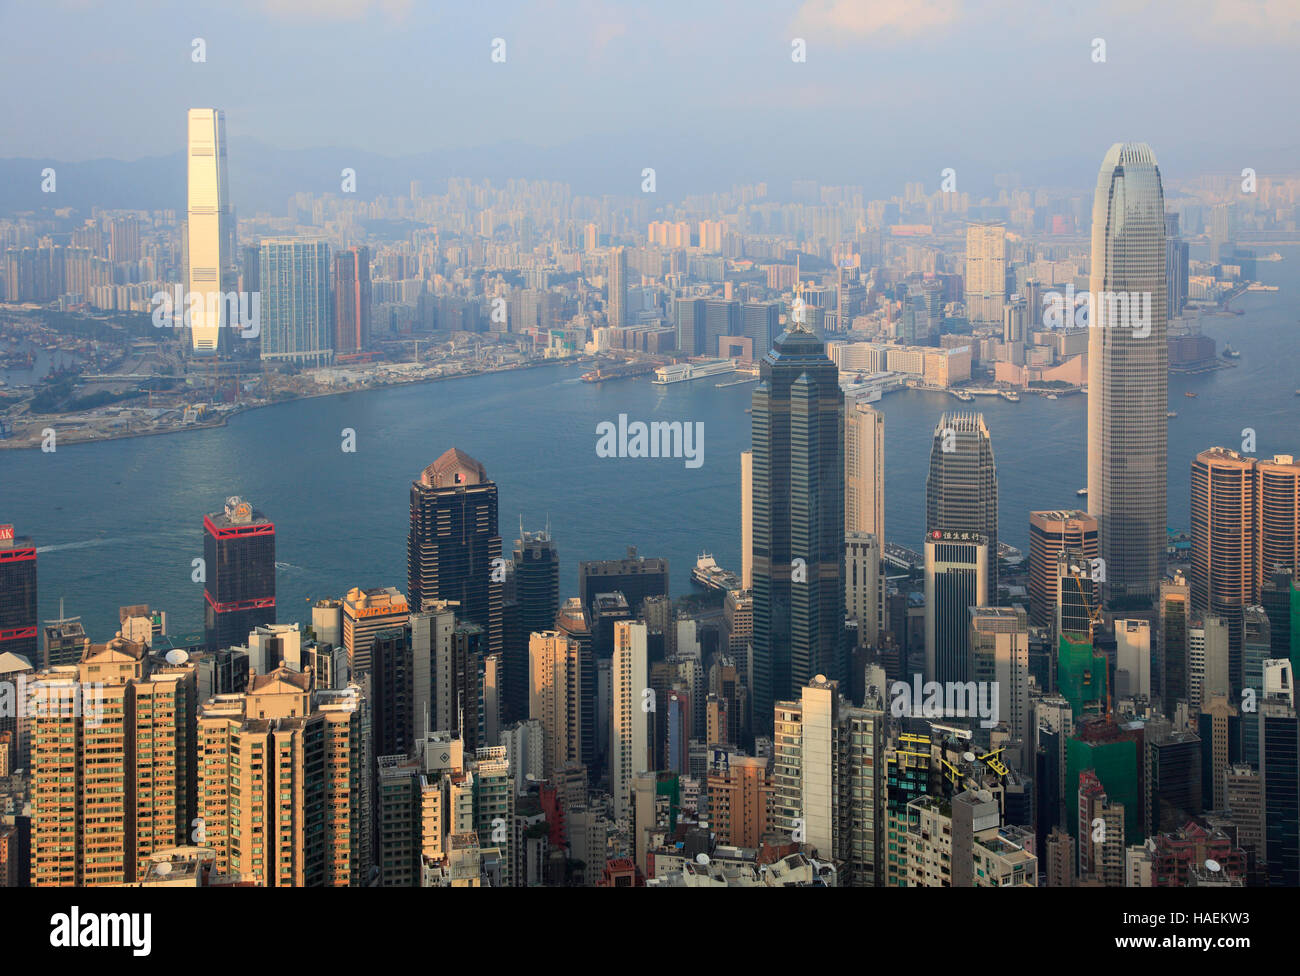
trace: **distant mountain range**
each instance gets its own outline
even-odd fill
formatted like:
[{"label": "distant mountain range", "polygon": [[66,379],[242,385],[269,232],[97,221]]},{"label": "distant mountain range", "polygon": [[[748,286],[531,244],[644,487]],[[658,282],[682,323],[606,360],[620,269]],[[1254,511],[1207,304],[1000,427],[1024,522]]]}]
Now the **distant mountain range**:
[{"label": "distant mountain range", "polygon": [[[937,191],[943,167],[956,168],[959,191],[996,196],[991,177],[1009,164],[964,160],[957,154],[941,161],[908,145],[870,145],[870,140],[843,134],[844,146],[812,141],[785,147],[777,137],[758,133],[742,144],[655,130],[615,138],[585,139],[550,148],[507,142],[494,146],[394,156],[353,149],[331,148],[287,150],[250,140],[232,140],[229,155],[232,202],[240,216],[285,214],[288,199],[296,192],[339,193],[343,168],[356,170],[356,197],[365,200],[381,195],[408,195],[412,179],[422,181],[425,193],[444,193],[448,177],[486,178],[499,185],[512,178],[564,182],[580,195],[639,196],[643,167],[655,167],[658,194],[647,201],[650,210],[692,194],[723,192],[738,184],[767,182],[772,198],[787,199],[792,179],[813,179],[825,185],[863,185],[869,198],[884,198],[901,193],[905,182],[921,182]],[[87,213],[95,206],[107,209],[185,209],[186,172],[184,150],[175,153],[129,161],[102,159],[75,162],[27,158],[0,159],[0,214],[68,208]],[[1095,158],[1071,154],[1014,164],[1027,186],[1074,186],[1088,195],[1106,146],[1099,145]],[[41,171],[48,166],[57,170],[56,193],[41,192]],[[1166,186],[1182,160],[1160,159]]]}]

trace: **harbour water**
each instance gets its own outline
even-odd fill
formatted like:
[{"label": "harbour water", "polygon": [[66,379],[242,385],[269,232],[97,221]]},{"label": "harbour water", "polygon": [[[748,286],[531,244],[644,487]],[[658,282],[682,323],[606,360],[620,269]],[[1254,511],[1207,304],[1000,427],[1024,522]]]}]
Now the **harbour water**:
[{"label": "harbour water", "polygon": [[[500,490],[500,527],[508,551],[523,514],[526,529],[549,521],[561,555],[561,596],[576,594],[578,560],[621,557],[627,546],[670,559],[674,595],[691,591],[690,572],[700,551],[711,552],[725,569],[740,571],[739,453],[749,447],[751,383],[719,387],[712,379],[655,387],[648,376],[597,384],[582,383],[578,367],[557,366],[282,404],[241,414],[221,428],[62,447],[53,453],[0,450],[0,519],[37,540],[41,619],[56,617],[60,596],[96,641],[113,635],[119,605],[147,602],[168,612],[175,633],[201,628],[202,586],[191,581],[192,559],[202,555],[202,518],[232,494],[245,496],[277,523],[278,619],[308,620],[310,602],[356,586],[405,585],[409,485],[425,466],[453,445],[480,459]],[[1244,427],[1256,430],[1256,454],[1300,453],[1300,375],[1295,354],[1300,344],[1300,247],[1286,247],[1282,263],[1260,263],[1258,274],[1281,291],[1249,293],[1233,303],[1246,314],[1203,319],[1204,332],[1242,352],[1232,368],[1170,379],[1169,522],[1177,530],[1188,526],[1188,468],[1196,452],[1215,444],[1240,448]],[[999,477],[1000,538],[1024,550],[1030,509],[1084,506],[1076,491],[1085,484],[1086,398],[1075,395],[1052,401],[1024,394],[1018,404],[987,396],[966,405],[943,393],[892,392],[874,405],[886,415],[886,522],[888,539],[918,549],[923,529],[926,469],[934,426],[944,410],[979,409],[990,424]],[[596,424],[628,420],[704,423],[704,464],[689,469],[682,458],[603,458],[596,455]],[[355,430],[356,453],[342,452],[343,429]]]}]

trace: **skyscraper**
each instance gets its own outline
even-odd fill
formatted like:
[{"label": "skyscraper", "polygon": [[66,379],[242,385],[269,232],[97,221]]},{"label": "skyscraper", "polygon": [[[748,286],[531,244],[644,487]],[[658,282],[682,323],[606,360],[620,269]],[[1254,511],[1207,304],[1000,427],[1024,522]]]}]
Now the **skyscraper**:
[{"label": "skyscraper", "polygon": [[370,252],[369,246],[355,245],[347,250],[338,252],[334,257],[334,349],[336,356],[348,355],[365,351],[370,343],[371,310]]},{"label": "skyscraper", "polygon": [[[214,109],[190,109],[188,115],[188,173],[187,212],[188,296],[194,296],[202,301],[189,301],[191,349],[195,356],[218,356],[229,349],[228,306],[215,298],[218,293],[233,291],[237,285],[238,271],[235,247],[236,229],[229,196],[224,112]],[[186,309],[174,309],[175,314],[182,314]]]},{"label": "skyscraper", "polygon": [[741,452],[741,533],[742,555],[742,588],[748,590],[752,587],[753,573],[753,460],[752,451]]},{"label": "skyscraper", "polygon": [[609,254],[607,284],[608,289],[607,310],[608,325],[615,327],[624,327],[627,323],[627,256],[624,247],[614,247]]},{"label": "skyscraper", "polygon": [[1144,144],[1116,144],[1107,152],[1100,169],[1093,206],[1088,359],[1088,511],[1098,519],[1108,601],[1141,602],[1154,600],[1165,563],[1167,487],[1167,341],[1164,197],[1154,152]]},{"label": "skyscraper", "polygon": [[999,224],[974,224],[967,228],[966,249],[966,272],[965,285],[967,313],[970,322],[981,325],[1000,326],[1003,320],[1003,309],[1006,302],[1006,280],[1007,244],[1005,227]]},{"label": "skyscraper", "polygon": [[998,578],[997,554],[998,544],[998,500],[997,475],[989,430],[981,414],[961,413],[944,413],[935,429],[927,481],[927,535],[938,532],[965,532],[978,534],[988,542],[988,558],[986,588],[988,605],[996,605]]},{"label": "skyscraper", "polygon": [[1192,562],[1189,576],[1193,608],[1201,614],[1213,614],[1223,619],[1229,627],[1229,662],[1231,686],[1238,691],[1242,686],[1241,655],[1243,609],[1251,600],[1254,564],[1254,527],[1253,508],[1256,472],[1255,459],[1221,448],[1200,452],[1191,465],[1191,512]]},{"label": "skyscraper", "polygon": [[933,530],[925,540],[925,621],[926,679],[941,682],[971,680],[970,641],[970,608],[990,606],[987,596],[987,562],[990,557],[990,550],[986,539],[974,533]]},{"label": "skyscraper", "polygon": [[1052,620],[1058,590],[1057,557],[1065,549],[1075,550],[1084,558],[1089,566],[1098,555],[1098,529],[1096,519],[1084,512],[1076,510],[1036,511],[1030,513],[1029,593],[1031,604],[1031,621],[1037,626],[1047,626]]},{"label": "skyscraper", "polygon": [[794,694],[819,674],[836,681],[844,674],[844,400],[835,366],[826,355],[824,343],[797,321],[780,336],[760,364],[760,381],[752,396],[754,661],[754,731],[771,729],[774,701]]},{"label": "skyscraper", "polygon": [[505,648],[505,690],[507,711],[515,718],[522,719],[528,716],[529,639],[531,634],[553,629],[559,607],[559,561],[557,549],[548,529],[532,532],[524,531],[521,524],[520,537],[515,540],[513,553],[515,609],[517,620]]},{"label": "skyscraper", "polygon": [[422,611],[426,600],[443,600],[459,602],[458,618],[482,626],[487,634],[487,653],[494,654],[502,651],[502,614],[505,568],[498,526],[498,487],[489,480],[483,465],[456,448],[451,448],[425,469],[411,487],[408,545],[408,602],[413,611]]},{"label": "skyscraper", "polygon": [[885,542],[884,511],[884,415],[864,402],[856,401],[845,408],[845,533],[858,532],[874,534],[881,545]]},{"label": "skyscraper", "polygon": [[650,712],[644,707],[644,692],[649,686],[649,675],[646,624],[629,621],[621,621],[616,624],[614,654],[612,660],[612,712],[610,754],[610,777],[615,817],[621,819],[630,813],[633,779],[651,766]]},{"label": "skyscraper", "polygon": [[205,642],[208,650],[214,651],[244,643],[256,626],[276,623],[275,528],[273,523],[240,496],[230,496],[222,511],[204,517],[205,625]]},{"label": "skyscraper", "polygon": [[32,664],[38,664],[37,551],[30,538],[16,537],[13,524],[0,525],[0,654],[11,653],[23,656]]},{"label": "skyscraper", "polygon": [[335,337],[333,322],[334,308],[330,293],[330,259],[329,244],[323,240],[287,238],[266,238],[261,245],[259,271],[261,290],[261,356],[262,360],[315,365],[330,363],[333,356]]}]

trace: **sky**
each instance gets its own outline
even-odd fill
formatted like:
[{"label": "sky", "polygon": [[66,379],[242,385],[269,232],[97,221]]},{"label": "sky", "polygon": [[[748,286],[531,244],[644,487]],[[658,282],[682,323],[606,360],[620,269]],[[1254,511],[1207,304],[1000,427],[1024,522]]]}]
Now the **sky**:
[{"label": "sky", "polygon": [[[0,36],[8,39],[0,66],[0,158],[138,159],[183,149],[185,110],[196,105],[225,109],[231,145],[357,149],[389,156],[465,150],[518,153],[520,177],[562,178],[565,170],[609,169],[612,183],[636,190],[642,166],[656,168],[661,191],[711,189],[772,177],[863,183],[861,175],[937,185],[946,166],[983,178],[995,172],[1021,172],[1039,185],[1073,185],[1094,177],[1105,148],[1115,141],[1142,140],[1154,146],[1164,171],[1292,171],[1297,147],[1295,101],[1300,82],[1300,0],[1228,0],[1049,2],[949,0],[680,2],[419,2],[415,0],[195,0],[181,4],[152,0],[0,2]],[[793,39],[806,41],[807,61],[792,61]],[[206,43],[206,62],[192,61],[193,38]],[[492,61],[493,39],[505,40],[505,63]],[[1094,61],[1095,39],[1105,41],[1105,62]]]}]

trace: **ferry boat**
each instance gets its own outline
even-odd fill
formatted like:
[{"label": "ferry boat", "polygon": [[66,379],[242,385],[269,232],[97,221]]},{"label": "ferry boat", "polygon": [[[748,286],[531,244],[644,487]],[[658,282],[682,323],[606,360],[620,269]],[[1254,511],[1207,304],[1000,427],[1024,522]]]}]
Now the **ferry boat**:
[{"label": "ferry boat", "polygon": [[953,395],[960,401],[965,402],[969,402],[974,400],[974,396],[970,393],[959,390],[953,391]]},{"label": "ferry boat", "polygon": [[735,574],[727,571],[718,565],[712,555],[707,553],[703,553],[698,557],[696,565],[692,573],[692,582],[707,589],[712,589],[721,591],[736,590],[741,589],[742,580]]},{"label": "ferry boat", "polygon": [[1076,495],[1080,497],[1086,497],[1088,494],[1088,488],[1081,488],[1076,491]]},{"label": "ferry boat", "polygon": [[1240,352],[1232,347],[1228,343],[1223,350],[1221,355],[1225,358],[1230,359],[1240,358]]},{"label": "ferry boat", "polygon": [[1174,411],[1167,411],[1167,419],[1172,419],[1177,417],[1179,415]]},{"label": "ferry boat", "polygon": [[1051,393],[1047,395],[1046,399],[1051,400],[1059,400],[1058,395],[1054,393]]},{"label": "ferry boat", "polygon": [[1020,397],[1015,391],[1008,390],[1000,392],[1001,397],[1008,402],[1019,402]]},{"label": "ferry boat", "polygon": [[1185,397],[1190,398],[1195,398],[1199,395],[1195,392],[1191,391],[1186,391],[1184,394]]},{"label": "ferry boat", "polygon": [[654,378],[650,381],[655,385],[668,385],[736,371],[736,360],[727,359],[725,360],[714,360],[691,363],[679,363],[656,368]]}]

